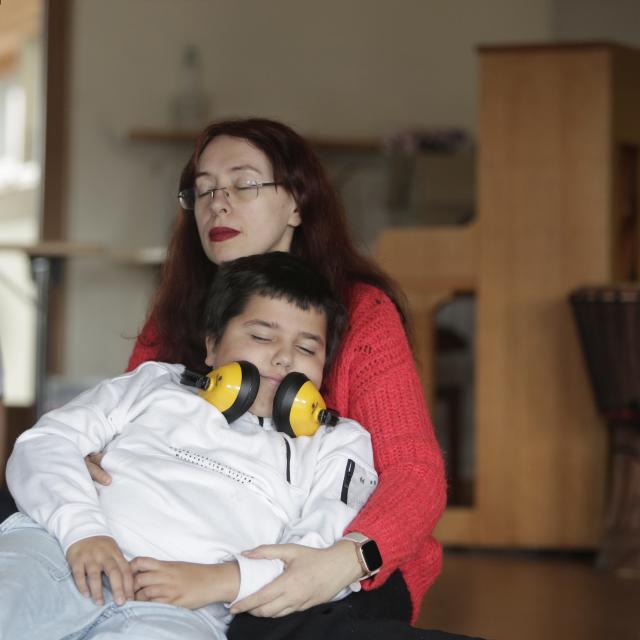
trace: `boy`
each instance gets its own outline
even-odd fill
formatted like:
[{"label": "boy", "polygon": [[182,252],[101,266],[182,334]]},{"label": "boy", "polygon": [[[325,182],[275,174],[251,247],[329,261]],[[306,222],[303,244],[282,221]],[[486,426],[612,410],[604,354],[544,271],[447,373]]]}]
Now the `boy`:
[{"label": "boy", "polygon": [[[117,631],[136,638],[224,638],[229,612],[222,603],[241,599],[275,578],[283,568],[279,561],[247,559],[240,553],[264,543],[291,542],[318,547],[332,545],[366,500],[377,482],[368,432],[352,421],[341,421],[336,429],[322,427],[313,437],[291,438],[274,430],[270,420],[274,394],[282,378],[291,371],[302,371],[317,387],[335,350],[345,314],[319,275],[290,254],[275,253],[242,258],[218,268],[205,314],[206,364],[215,368],[240,359],[252,362],[260,372],[259,392],[249,412],[229,425],[217,409],[179,382],[183,366],[151,362],[143,364],[136,371],[102,383],[65,406],[44,416],[36,426],[18,439],[7,470],[9,486],[21,511],[0,525],[0,627],[12,638],[98,638]],[[82,457],[107,446],[102,465],[114,478],[107,487],[95,487],[88,476]],[[152,602],[123,602],[135,592],[138,600],[153,600],[179,589],[178,607]],[[80,596],[78,589],[96,601]]]}]

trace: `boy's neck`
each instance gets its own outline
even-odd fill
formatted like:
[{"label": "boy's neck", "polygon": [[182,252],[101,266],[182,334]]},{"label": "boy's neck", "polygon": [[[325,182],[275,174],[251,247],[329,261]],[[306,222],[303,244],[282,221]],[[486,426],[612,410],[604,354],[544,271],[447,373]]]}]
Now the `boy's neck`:
[{"label": "boy's neck", "polygon": [[263,426],[265,420],[271,419],[271,416],[261,416],[251,412],[247,412],[251,415],[252,415],[257,418],[258,422],[259,422],[260,426]]}]

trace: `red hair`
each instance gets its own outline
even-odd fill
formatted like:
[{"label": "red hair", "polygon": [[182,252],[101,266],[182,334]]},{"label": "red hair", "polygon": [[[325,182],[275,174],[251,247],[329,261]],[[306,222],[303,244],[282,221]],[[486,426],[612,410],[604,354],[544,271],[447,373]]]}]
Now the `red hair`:
[{"label": "red hair", "polygon": [[[394,301],[406,326],[406,318],[396,290],[389,279],[372,261],[357,251],[349,235],[343,207],[316,154],[307,141],[286,125],[274,121],[258,118],[218,122],[207,127],[199,136],[194,152],[181,174],[180,189],[193,188],[198,161],[206,146],[215,138],[222,135],[243,139],[264,153],[271,162],[274,180],[282,184],[295,199],[302,222],[295,228],[290,252],[304,259],[325,277],[340,300],[348,307],[353,283],[364,282],[378,287]],[[202,371],[204,367],[205,352],[201,324],[206,294],[217,266],[209,260],[202,248],[193,212],[180,209],[169,245],[160,285],[151,303],[150,317],[157,332],[152,341],[158,348],[158,360],[183,363],[189,368]]]}]

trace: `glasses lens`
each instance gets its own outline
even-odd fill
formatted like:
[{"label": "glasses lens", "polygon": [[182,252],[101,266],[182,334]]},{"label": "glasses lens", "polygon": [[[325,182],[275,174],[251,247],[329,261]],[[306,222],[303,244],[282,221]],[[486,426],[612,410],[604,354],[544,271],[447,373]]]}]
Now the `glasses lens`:
[{"label": "glasses lens", "polygon": [[235,182],[229,192],[230,198],[238,202],[247,202],[256,199],[258,195],[259,187],[258,183],[253,179],[244,180],[242,179]]},{"label": "glasses lens", "polygon": [[187,189],[182,191],[178,195],[178,200],[182,208],[186,210],[193,210],[195,205],[195,189]]}]

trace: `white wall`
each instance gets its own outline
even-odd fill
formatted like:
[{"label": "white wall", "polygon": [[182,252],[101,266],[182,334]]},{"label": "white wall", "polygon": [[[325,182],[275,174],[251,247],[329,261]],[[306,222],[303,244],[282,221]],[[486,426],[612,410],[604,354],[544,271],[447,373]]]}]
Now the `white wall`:
[{"label": "white wall", "polygon": [[640,1],[632,0],[556,0],[553,2],[552,27],[555,37],[562,40],[585,41],[595,40],[612,42],[636,47],[640,46]]},{"label": "white wall", "polygon": [[[551,0],[349,0],[252,2],[235,0],[75,0],[73,14],[71,97],[70,240],[102,242],[116,248],[158,244],[166,240],[179,168],[188,157],[189,148],[128,142],[126,132],[138,127],[166,127],[170,122],[181,53],[185,45],[196,44],[203,54],[207,90],[216,105],[211,117],[253,114],[281,119],[307,134],[378,137],[408,126],[456,126],[474,130],[476,97],[476,48],[479,44],[549,40],[551,29]],[[143,319],[155,273],[146,267],[109,269],[102,263],[77,260],[68,269],[67,334],[64,369],[71,378],[119,373],[123,368],[133,343],[120,336],[133,336]]]}]

